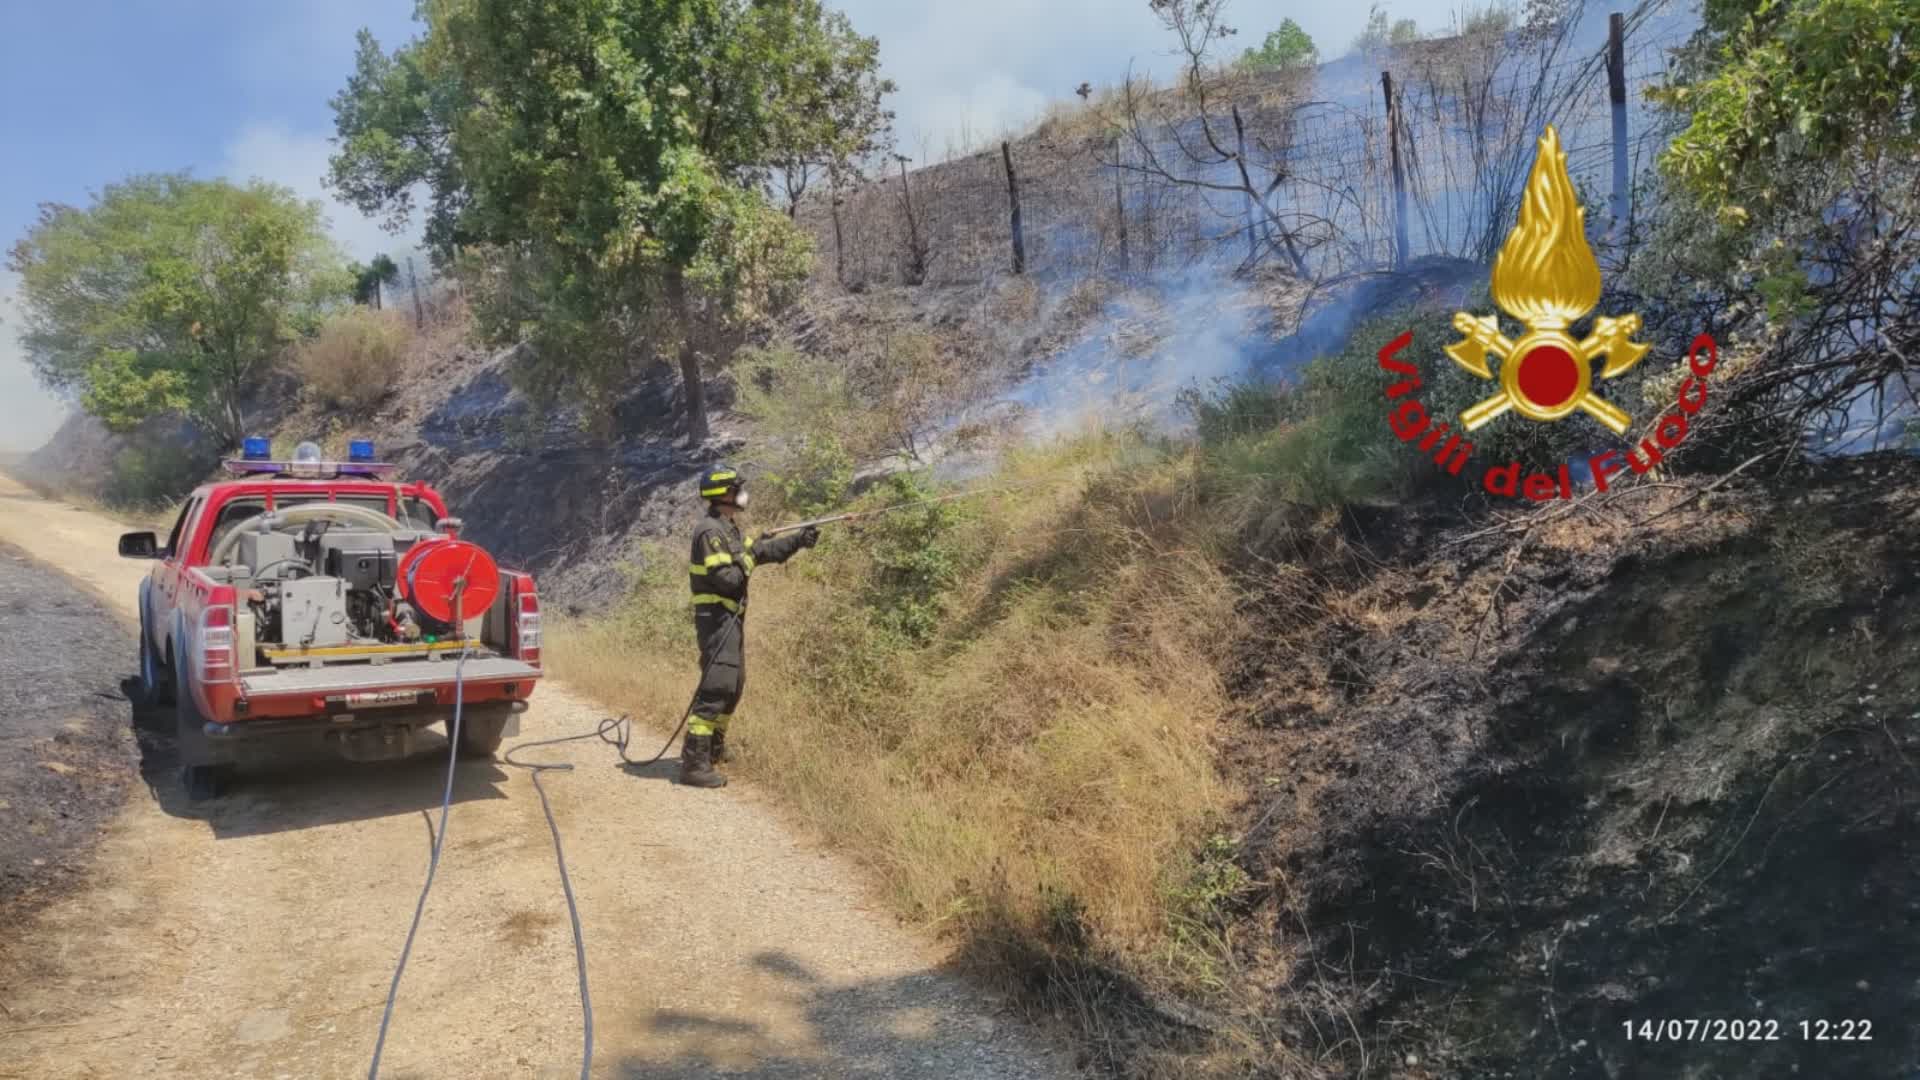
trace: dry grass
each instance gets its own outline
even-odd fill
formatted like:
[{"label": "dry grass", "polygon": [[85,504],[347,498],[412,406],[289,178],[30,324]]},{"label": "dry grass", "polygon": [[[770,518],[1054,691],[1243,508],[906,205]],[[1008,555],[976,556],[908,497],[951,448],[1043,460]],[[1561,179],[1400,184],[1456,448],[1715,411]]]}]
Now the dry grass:
[{"label": "dry grass", "polygon": [[316,338],[300,346],[294,363],[305,386],[318,403],[356,415],[367,415],[394,390],[414,336],[409,318],[398,311],[379,311],[356,306],[329,319]]},{"label": "dry grass", "polygon": [[[872,576],[868,536],[841,530],[788,566],[757,574],[749,636],[750,690],[736,729],[743,760],[732,768],[776,791],[811,826],[875,870],[901,914],[965,940],[989,926],[1043,928],[1067,902],[1106,953],[1163,954],[1172,908],[1192,869],[1189,854],[1224,809],[1228,792],[1214,772],[1208,737],[1227,705],[1215,662],[1222,644],[1218,615],[1233,608],[1228,581],[1185,534],[1176,493],[1189,487],[1176,462],[1129,467],[1121,440],[1093,437],[1007,465],[998,482],[1036,487],[973,504],[941,539],[967,568],[945,596],[938,632],[925,644],[904,644],[880,631],[857,586]],[[556,674],[633,714],[668,724],[683,711],[697,673],[676,564],[640,583],[628,609],[615,619],[556,626],[550,652]]]}]

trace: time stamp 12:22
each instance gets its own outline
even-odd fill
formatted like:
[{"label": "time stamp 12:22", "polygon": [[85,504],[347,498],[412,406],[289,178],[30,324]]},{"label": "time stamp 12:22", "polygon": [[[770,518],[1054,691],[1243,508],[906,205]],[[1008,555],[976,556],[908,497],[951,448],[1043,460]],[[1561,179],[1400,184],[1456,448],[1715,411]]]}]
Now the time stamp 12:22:
[{"label": "time stamp 12:22", "polygon": [[1671,1018],[1662,1020],[1623,1020],[1621,1024],[1629,1041],[1660,1042],[1771,1041],[1790,1039],[1820,1042],[1855,1042],[1872,1041],[1872,1021],[1863,1019],[1807,1020],[1784,1024],[1776,1020],[1732,1019]]}]

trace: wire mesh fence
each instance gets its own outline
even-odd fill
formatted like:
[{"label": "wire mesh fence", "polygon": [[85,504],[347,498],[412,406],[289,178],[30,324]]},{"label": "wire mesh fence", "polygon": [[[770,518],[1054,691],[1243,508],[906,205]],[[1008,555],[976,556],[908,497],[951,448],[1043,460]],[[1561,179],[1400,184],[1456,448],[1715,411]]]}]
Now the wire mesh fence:
[{"label": "wire mesh fence", "polygon": [[[1489,259],[1512,222],[1536,140],[1549,122],[1558,128],[1573,179],[1589,205],[1589,222],[1611,222],[1608,206],[1616,150],[1628,156],[1630,177],[1648,168],[1672,132],[1645,92],[1666,78],[1670,56],[1690,28],[1674,20],[1643,17],[1644,7],[1628,17],[1623,40],[1627,138],[1614,131],[1605,33],[1516,44],[1515,35],[1426,41],[1383,57],[1355,57],[1300,75],[1244,78],[1202,106],[1166,90],[1153,97],[1092,102],[1009,144],[915,170],[895,170],[841,196],[808,199],[797,216],[817,239],[817,275],[850,288],[894,283],[965,284],[1009,272],[1013,262],[1009,159],[1017,191],[1026,273],[1042,277],[1153,271],[1212,262],[1230,266],[1278,256],[1319,277],[1393,265],[1398,255]],[[1385,93],[1390,85],[1396,115],[1390,119]],[[1398,143],[1399,188],[1392,162]],[[1406,251],[1395,250],[1403,226]]]}]

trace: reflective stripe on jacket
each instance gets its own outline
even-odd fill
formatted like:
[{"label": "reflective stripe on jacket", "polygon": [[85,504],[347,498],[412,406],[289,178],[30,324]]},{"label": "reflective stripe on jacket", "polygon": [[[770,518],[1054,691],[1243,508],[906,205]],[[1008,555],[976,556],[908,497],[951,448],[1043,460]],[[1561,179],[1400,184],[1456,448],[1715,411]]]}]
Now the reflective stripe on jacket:
[{"label": "reflective stripe on jacket", "polygon": [[692,538],[690,568],[690,586],[694,605],[717,604],[734,613],[743,613],[747,604],[748,580],[756,565],[785,562],[798,548],[798,531],[766,539],[746,537],[716,509],[711,509],[696,527]]}]

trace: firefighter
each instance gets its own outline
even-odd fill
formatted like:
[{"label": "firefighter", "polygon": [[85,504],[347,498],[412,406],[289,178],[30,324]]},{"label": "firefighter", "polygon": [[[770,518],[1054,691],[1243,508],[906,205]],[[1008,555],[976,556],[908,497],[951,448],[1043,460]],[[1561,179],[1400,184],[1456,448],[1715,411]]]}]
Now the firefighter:
[{"label": "firefighter", "polygon": [[811,526],[766,539],[744,538],[735,518],[750,500],[743,479],[737,471],[723,464],[707,471],[700,480],[700,495],[708,501],[708,513],[693,532],[690,571],[693,611],[703,673],[688,720],[681,756],[680,782],[697,787],[723,787],[727,780],[712,767],[727,760],[726,731],[744,687],[744,621],[750,576],[757,566],[785,561],[802,548],[813,547],[819,537],[818,528]]}]

